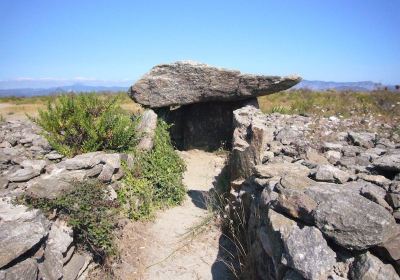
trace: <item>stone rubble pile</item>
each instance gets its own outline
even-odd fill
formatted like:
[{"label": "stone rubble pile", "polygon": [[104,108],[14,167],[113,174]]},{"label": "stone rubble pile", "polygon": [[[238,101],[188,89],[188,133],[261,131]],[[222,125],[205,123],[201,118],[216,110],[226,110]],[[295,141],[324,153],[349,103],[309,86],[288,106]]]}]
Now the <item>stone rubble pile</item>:
[{"label": "stone rubble pile", "polygon": [[78,251],[74,243],[71,229],[63,220],[49,220],[38,210],[28,208],[22,205],[15,205],[14,199],[22,195],[38,198],[54,199],[74,188],[74,182],[81,182],[90,178],[97,178],[105,183],[110,184],[110,197],[117,197],[114,188],[118,187],[118,182],[124,175],[121,165],[122,159],[129,164],[133,163],[132,157],[126,154],[97,152],[87,153],[70,158],[66,158],[52,150],[47,140],[40,135],[40,129],[29,121],[8,121],[0,124],[0,280],[25,279],[70,279],[85,279],[89,267],[92,263],[92,256],[87,253]]},{"label": "stone rubble pile", "polygon": [[[250,241],[249,258],[252,262],[253,279],[400,279],[400,142],[394,143],[384,134],[368,131],[348,130],[348,121],[335,118],[325,118],[317,122],[311,117],[282,115],[278,114],[265,115],[252,105],[234,111],[234,133],[229,164],[231,183],[232,212],[241,207],[245,209],[246,234]],[[322,140],[321,132],[329,138],[329,142]]]}]

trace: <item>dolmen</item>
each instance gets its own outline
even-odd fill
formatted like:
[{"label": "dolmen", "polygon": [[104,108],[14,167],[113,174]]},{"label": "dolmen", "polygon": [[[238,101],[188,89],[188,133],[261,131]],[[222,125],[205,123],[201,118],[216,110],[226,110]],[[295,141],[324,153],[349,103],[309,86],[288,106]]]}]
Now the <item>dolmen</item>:
[{"label": "dolmen", "polygon": [[185,61],[168,64],[162,64],[155,66],[132,86],[130,88],[128,94],[136,102],[147,108],[154,110],[157,115],[171,125],[170,131],[172,140],[178,149],[185,150],[196,148],[212,151],[221,148],[231,148],[233,129],[233,111],[250,104],[258,109],[257,97],[267,95],[288,89],[301,81],[300,77],[295,75],[286,77],[243,74],[239,71],[219,68],[196,62]]}]

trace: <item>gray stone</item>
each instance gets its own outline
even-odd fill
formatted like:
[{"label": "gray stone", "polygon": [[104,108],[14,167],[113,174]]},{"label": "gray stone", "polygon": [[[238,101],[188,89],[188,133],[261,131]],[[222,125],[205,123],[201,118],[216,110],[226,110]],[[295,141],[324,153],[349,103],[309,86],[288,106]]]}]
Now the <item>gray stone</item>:
[{"label": "gray stone", "polygon": [[58,160],[64,158],[64,156],[56,152],[52,152],[47,154],[46,153],[45,158],[46,158],[50,160]]},{"label": "gray stone", "polygon": [[101,162],[101,158],[98,156],[102,153],[100,152],[90,152],[92,153],[87,153],[75,156],[75,157],[67,159],[63,162],[63,164],[67,170],[88,169],[93,167]]},{"label": "gray stone", "polygon": [[293,218],[298,219],[306,223],[311,224],[313,223],[312,211],[317,207],[317,203],[307,195],[300,191],[287,189],[282,189],[276,201],[274,201],[272,205],[275,210],[281,213],[283,213]]},{"label": "gray stone", "polygon": [[283,177],[290,175],[302,177],[307,177],[310,173],[310,169],[303,165],[295,163],[267,163],[269,164],[262,165],[258,165],[254,167],[254,172],[255,176],[262,178]]},{"label": "gray stone", "polygon": [[43,171],[47,164],[45,160],[23,160],[20,164],[24,169],[28,169],[31,168],[40,172],[40,173]]},{"label": "gray stone", "polygon": [[0,280],[21,280],[19,279],[28,280],[35,280],[37,279],[38,271],[38,266],[36,260],[29,258],[5,270],[0,270]]},{"label": "gray stone", "polygon": [[145,111],[142,115],[140,119],[140,121],[137,127],[137,131],[139,134],[141,138],[137,146],[137,149],[146,151],[150,151],[153,147],[154,142],[153,139],[155,135],[155,131],[157,126],[157,117],[156,113],[152,110],[151,111],[150,109]]},{"label": "gray stone", "polygon": [[76,253],[72,257],[70,261],[65,265],[63,271],[63,276],[64,274],[63,280],[74,280],[78,278],[81,273],[85,270],[90,263],[91,259],[88,255],[84,254],[80,254]]},{"label": "gray stone", "polygon": [[284,255],[287,260],[288,266],[294,269],[307,279],[323,279],[333,267],[336,262],[336,254],[328,245],[321,232],[314,227],[306,226],[302,228],[295,227],[287,238],[284,243],[285,251]]},{"label": "gray stone", "polygon": [[359,176],[357,177],[365,181],[373,183],[382,187],[387,190],[389,189],[389,185],[391,184],[391,181],[385,177],[380,175],[369,175],[364,173],[360,173],[356,175]]},{"label": "gray stone", "polygon": [[326,151],[336,151],[340,152],[342,150],[343,146],[342,144],[338,143],[324,142],[323,145],[323,149]]},{"label": "gray stone", "polygon": [[378,192],[374,189],[370,187],[363,187],[360,192],[360,195],[374,202],[383,207],[392,214],[393,210],[390,205],[386,202],[385,197],[385,191],[382,195],[382,192]]},{"label": "gray stone", "polygon": [[44,178],[39,177],[39,178],[33,180],[28,187],[26,191],[27,196],[35,198],[55,199],[73,190],[74,189],[74,185],[66,181],[56,178],[52,177]]},{"label": "gray stone", "polygon": [[387,171],[400,172],[400,153],[397,153],[393,154],[386,154],[374,160],[372,163],[375,167],[376,168],[380,170]]},{"label": "gray stone", "polygon": [[269,94],[290,88],[302,80],[300,77],[294,76],[289,77],[267,76],[252,75],[242,74],[238,71],[229,70],[193,62],[177,62],[175,63],[158,65],[154,67],[130,88],[128,93],[133,100],[138,103],[151,108],[157,108],[169,106],[184,105],[203,102],[218,101],[234,101],[256,97]]},{"label": "gray stone", "polygon": [[299,138],[302,138],[303,134],[303,132],[292,128],[290,127],[285,127],[278,132],[275,138],[276,140],[281,142],[283,145],[287,145],[292,144],[297,142]]},{"label": "gray stone", "polygon": [[354,144],[368,149],[374,147],[376,142],[376,134],[374,133],[362,132],[358,133],[350,131],[348,134],[350,141]]},{"label": "gray stone", "polygon": [[324,165],[320,165],[318,166],[315,174],[315,178],[317,181],[332,182],[343,183],[347,182],[350,178],[350,176],[347,172],[343,171],[338,168],[331,165],[325,164]]},{"label": "gray stone", "polygon": [[98,177],[97,177],[100,181],[104,182],[108,182],[111,181],[113,175],[115,170],[113,167],[107,164],[105,165],[104,165],[102,170]]},{"label": "gray stone", "polygon": [[247,106],[235,111],[234,112],[234,125],[235,129],[233,133],[233,146],[229,161],[230,172],[232,181],[240,178],[244,179],[252,175],[254,166],[262,163],[263,152],[266,148],[268,135],[268,130],[262,118],[262,114],[260,110],[252,106]]},{"label": "gray stone", "polygon": [[103,165],[101,164],[99,164],[95,166],[91,169],[90,169],[86,172],[86,176],[90,178],[98,176],[101,172],[103,168]]},{"label": "gray stone", "polygon": [[400,194],[396,193],[387,193],[386,197],[386,201],[394,208],[392,209],[396,209],[400,208]]},{"label": "gray stone", "polygon": [[325,155],[328,160],[330,163],[335,164],[341,159],[341,153],[338,151],[328,150],[330,151],[325,152]]},{"label": "gray stone", "polygon": [[97,157],[100,159],[101,163],[108,165],[116,170],[120,168],[121,164],[120,154],[116,153],[111,153],[113,154],[99,154]]},{"label": "gray stone", "polygon": [[306,159],[313,163],[320,165],[327,164],[329,164],[328,159],[323,156],[316,151],[315,149],[309,148],[308,148],[306,152]]},{"label": "gray stone", "polygon": [[347,157],[354,157],[358,155],[363,152],[362,148],[355,146],[343,146],[342,151],[343,155]]},{"label": "gray stone", "polygon": [[350,279],[354,280],[363,279],[386,280],[399,280],[400,278],[393,267],[389,264],[385,264],[375,256],[368,252],[361,254],[355,258],[355,261],[351,267],[349,274]]},{"label": "gray stone", "polygon": [[13,205],[9,199],[0,199],[0,268],[6,265],[26,252],[41,242],[48,232],[48,221],[39,210],[28,210],[27,206],[19,205]]},{"label": "gray stone", "polygon": [[31,179],[40,175],[40,171],[32,168],[24,168],[16,171],[8,176],[8,180],[11,182],[25,182]]},{"label": "gray stone", "polygon": [[[313,213],[315,218],[316,224],[321,231],[339,245],[351,250],[363,250],[382,243],[393,237],[397,232],[396,223],[392,215],[382,207],[371,201],[359,195],[348,192],[341,192],[333,193],[325,200],[317,206]],[[305,192],[309,195],[314,198],[312,194]]]},{"label": "gray stone", "polygon": [[291,189],[299,189],[299,190],[307,188],[312,186],[315,185],[315,181],[312,180],[306,176],[301,176],[294,174],[288,174],[281,178],[280,183],[284,188]]}]

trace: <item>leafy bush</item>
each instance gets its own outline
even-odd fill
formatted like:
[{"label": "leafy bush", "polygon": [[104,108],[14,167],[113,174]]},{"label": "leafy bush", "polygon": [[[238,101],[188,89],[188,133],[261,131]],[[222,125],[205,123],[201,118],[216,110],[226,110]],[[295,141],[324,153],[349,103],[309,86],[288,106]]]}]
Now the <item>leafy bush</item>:
[{"label": "leafy bush", "polygon": [[107,199],[107,190],[104,184],[97,181],[87,181],[78,184],[73,191],[53,200],[45,199],[34,199],[29,197],[25,197],[25,202],[32,207],[41,209],[48,213],[56,210],[61,217],[66,220],[73,229],[74,233],[74,239],[86,249],[92,252],[99,261],[103,261],[106,257],[115,253],[115,247],[112,233],[117,218],[119,204]]},{"label": "leafy bush", "polygon": [[135,129],[136,125],[129,115],[122,110],[116,96],[110,97],[101,97],[94,94],[81,94],[77,95],[63,95],[57,98],[54,103],[48,102],[47,110],[39,110],[39,118],[32,119],[43,128],[45,132],[45,136],[51,145],[59,152],[68,156],[72,156],[81,153],[102,150],[127,151],[132,149],[135,144],[137,139]]},{"label": "leafy bush", "polygon": [[138,152],[134,155],[135,161],[133,169],[126,169],[123,186],[118,191],[118,195],[120,202],[128,206],[127,210],[131,218],[136,219],[146,218],[150,217],[154,209],[170,206],[178,205],[183,201],[186,191],[182,181],[185,166],[183,161],[173,148],[168,131],[169,126],[164,121],[159,120],[157,125],[154,142],[154,146],[152,150],[148,152]]}]

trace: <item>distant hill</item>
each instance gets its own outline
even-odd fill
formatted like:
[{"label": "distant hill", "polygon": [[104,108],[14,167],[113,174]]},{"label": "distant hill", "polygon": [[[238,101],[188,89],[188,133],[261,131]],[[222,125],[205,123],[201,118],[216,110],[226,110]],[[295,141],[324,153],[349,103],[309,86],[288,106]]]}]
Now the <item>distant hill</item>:
[{"label": "distant hill", "polygon": [[304,80],[297,85],[292,89],[307,89],[315,91],[333,90],[342,91],[350,90],[353,91],[371,91],[381,89],[386,87],[391,90],[394,89],[394,86],[388,85],[384,85],[380,83],[376,83],[371,81],[351,82],[336,82],[316,81]]},{"label": "distant hill", "polygon": [[112,92],[127,91],[129,87],[110,86],[112,87],[104,86],[92,86],[80,84],[72,84],[74,85],[56,87],[46,88],[26,88],[4,89],[0,89],[0,97],[6,97],[11,96],[22,97],[39,96],[46,95],[67,93],[76,92]]}]

